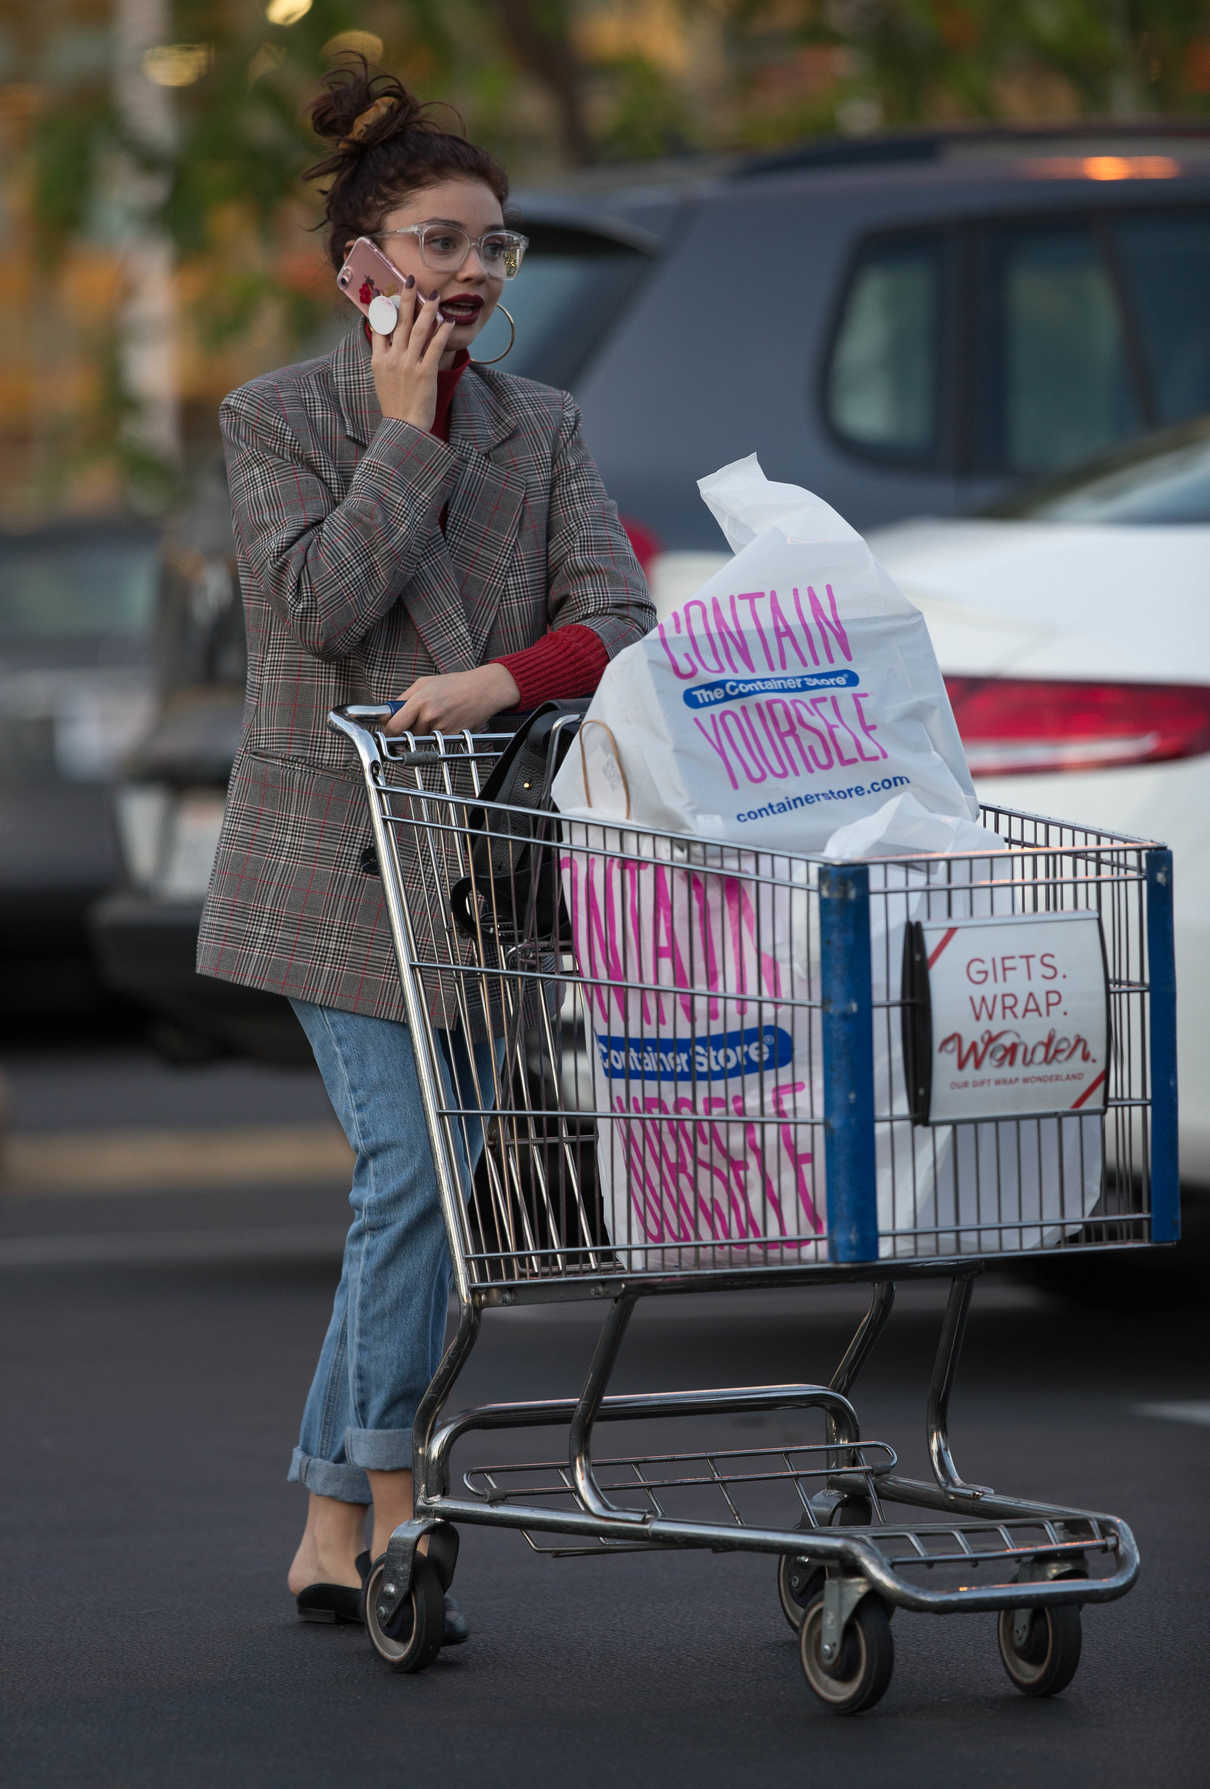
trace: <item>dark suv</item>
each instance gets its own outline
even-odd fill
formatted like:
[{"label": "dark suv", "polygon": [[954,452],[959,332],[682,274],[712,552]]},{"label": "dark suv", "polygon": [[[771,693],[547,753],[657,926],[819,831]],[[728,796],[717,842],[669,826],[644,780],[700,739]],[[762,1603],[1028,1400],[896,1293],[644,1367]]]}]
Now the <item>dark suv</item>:
[{"label": "dark suv", "polygon": [[[587,437],[659,594],[664,570],[702,549],[720,550],[720,537],[696,490],[697,478],[755,449],[770,476],[810,487],[861,528],[913,514],[965,511],[1152,426],[1210,410],[1210,126],[1169,133],[1116,126],[1032,134],[1003,130],[815,145],[776,157],[681,169],[641,183],[517,195],[532,249],[509,300],[518,324],[510,370],[572,388],[584,412]],[[243,653],[225,502],[218,483],[173,538],[166,698],[156,724],[130,762],[118,809],[126,845],[126,886],[95,911],[94,937],[109,980],[159,1015],[162,1036],[178,1049],[236,1048],[283,1059],[300,1055],[301,1038],[283,1002],[194,976],[193,942],[239,721]]]}]

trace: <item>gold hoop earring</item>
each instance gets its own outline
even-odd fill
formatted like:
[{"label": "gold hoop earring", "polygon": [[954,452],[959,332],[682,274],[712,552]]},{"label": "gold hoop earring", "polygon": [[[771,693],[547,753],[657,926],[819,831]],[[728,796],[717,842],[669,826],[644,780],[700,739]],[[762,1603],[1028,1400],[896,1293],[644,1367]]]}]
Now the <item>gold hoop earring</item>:
[{"label": "gold hoop earring", "polygon": [[505,349],[491,360],[482,360],[473,357],[471,364],[482,366],[490,366],[500,361],[510,353],[514,345],[516,337],[516,329],[514,320],[507,308],[501,303],[495,308],[504,315],[507,320],[510,330],[510,339]]}]

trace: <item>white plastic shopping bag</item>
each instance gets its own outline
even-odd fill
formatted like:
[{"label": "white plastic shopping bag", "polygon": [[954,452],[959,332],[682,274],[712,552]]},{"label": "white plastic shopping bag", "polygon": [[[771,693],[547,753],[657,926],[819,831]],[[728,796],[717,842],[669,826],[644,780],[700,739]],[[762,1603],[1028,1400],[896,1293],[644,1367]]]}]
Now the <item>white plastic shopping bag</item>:
[{"label": "white plastic shopping bag", "polygon": [[[769,483],[752,455],[699,482],[703,496],[723,527],[736,555],[696,593],[608,666],[589,712],[619,741],[634,818],[645,825],[803,854],[819,852],[839,825],[879,812],[896,794],[909,793],[928,814],[975,820],[979,807],[924,619],[891,582],[859,535],[824,502],[798,487]],[[618,812],[616,778],[610,802],[608,735],[598,728],[586,740],[588,774],[598,789],[594,810]],[[560,807],[582,809],[588,804],[577,755],[571,753],[554,791]]]},{"label": "white plastic shopping bag", "polygon": [[[985,829],[926,626],[852,528],[810,492],[765,480],[753,455],[699,482],[735,556],[693,596],[610,664],[552,792],[564,817],[562,871],[589,1037],[598,1123],[598,1176],[609,1234],[618,1249],[659,1250],[659,1265],[825,1258],[826,1230],[818,908],[809,857],[870,860],[879,1231],[882,1254],[985,1252],[1047,1245],[1088,1210],[1100,1191],[1100,1134],[1096,1119],[1051,1119],[1020,1125],[914,1126],[909,1116],[895,1003],[906,924],[941,911],[966,919],[1013,911],[1014,887],[1001,839]],[[967,854],[956,887],[951,865],[918,854]]]},{"label": "white plastic shopping bag", "polygon": [[802,867],[782,858],[775,876],[738,851],[726,853],[567,817],[562,827],[561,873],[577,958],[596,1109],[612,1116],[598,1123],[598,1183],[611,1241],[619,1251],[642,1250],[640,1265],[689,1266],[819,1258],[827,1229],[810,1088],[815,1014],[808,1002],[812,971],[811,904]]}]

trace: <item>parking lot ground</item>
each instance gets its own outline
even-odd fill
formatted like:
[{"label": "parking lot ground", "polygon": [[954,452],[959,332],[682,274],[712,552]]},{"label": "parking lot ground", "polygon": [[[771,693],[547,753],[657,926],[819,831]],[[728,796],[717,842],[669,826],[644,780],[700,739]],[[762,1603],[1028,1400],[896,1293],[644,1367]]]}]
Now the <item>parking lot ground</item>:
[{"label": "parking lot ground", "polygon": [[[3,1770],[5,1781],[65,1789],[211,1789],[215,1781],[322,1789],[353,1774],[461,1775],[507,1789],[564,1776],[590,1789],[687,1777],[709,1789],[836,1775],[869,1786],[1201,1786],[1210,1728],[1203,1679],[1210,1634],[1204,1490],[1210,1459],[1210,1375],[1202,1306],[1075,1308],[1001,1275],[978,1285],[953,1411],[953,1445],[963,1472],[1007,1491],[1109,1510],[1132,1524],[1143,1555],[1140,1583],[1119,1603],[1086,1610],[1081,1671],[1061,1698],[1034,1704],[1012,1690],[996,1654],[993,1618],[895,1616],[895,1678],[878,1708],[848,1723],[826,1713],[807,1692],[767,1559],[690,1552],[556,1562],[534,1556],[516,1534],[466,1529],[457,1584],[474,1636],[419,1677],[393,1677],[357,1630],[300,1626],[283,1581],[302,1507],[284,1472],[336,1272],[346,1190],[340,1163],[311,1154],[308,1176],[231,1174],[73,1187],[29,1184],[0,1195],[0,1414],[7,1445],[0,1533]],[[135,1056],[109,1065],[61,1056],[12,1074],[25,1141],[122,1136],[132,1151],[171,1134],[328,1126],[318,1086],[234,1072],[174,1081]],[[618,1369],[617,1390],[828,1378],[862,1305],[857,1289],[820,1289],[653,1300],[639,1312]],[[452,1402],[568,1394],[586,1367],[601,1311],[579,1306],[492,1312]],[[924,1398],[941,1288],[907,1287],[856,1397],[865,1435],[889,1440],[911,1472],[925,1471]],[[611,1428],[599,1451],[784,1444],[800,1433],[780,1415]],[[468,1440],[454,1467],[558,1455],[557,1431]]]},{"label": "parking lot ground", "polygon": [[[896,1616],[897,1673],[882,1704],[859,1721],[837,1721],[810,1698],[775,1595],[772,1561],[694,1553],[555,1562],[534,1557],[515,1534],[466,1530],[457,1586],[475,1628],[471,1643],[415,1679],[391,1676],[360,1632],[299,1626],[283,1578],[302,1506],[284,1477],[297,1409],[330,1297],[334,1261],[263,1254],[251,1259],[0,1270],[1,1408],[10,1453],[0,1539],[6,1595],[3,1689],[6,1777],[24,1785],[210,1785],[216,1780],[318,1787],[352,1771],[464,1772],[509,1788],[567,1773],[583,1784],[665,1784],[674,1771],[711,1786],[796,1779],[811,1756],[865,1784],[1201,1784],[1209,1727],[1203,1690],[1208,1620],[1203,1488],[1210,1458],[1204,1332],[1199,1318],[1073,1313],[1007,1283],[980,1287],[954,1409],[954,1442],[961,1468],[984,1483],[1125,1515],[1143,1548],[1143,1577],[1125,1600],[1086,1611],[1082,1670],[1061,1699],[1033,1704],[1011,1690],[995,1652],[993,1619]],[[657,1301],[638,1317],[618,1388],[827,1377],[860,1305],[851,1291]],[[577,1307],[495,1313],[456,1393],[456,1403],[569,1392],[587,1361],[598,1311]],[[891,1440],[911,1470],[923,1469],[923,1392],[935,1323],[927,1289],[908,1290],[858,1405],[866,1434]],[[796,1434],[784,1417],[663,1425],[657,1437],[618,1425],[608,1449],[774,1445]],[[558,1437],[548,1432],[469,1443],[460,1466],[557,1455]]]}]

